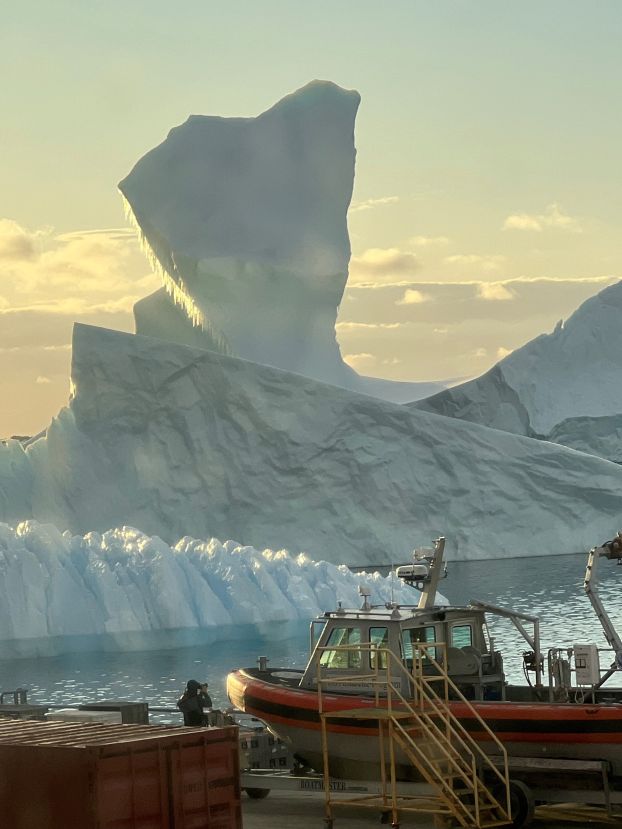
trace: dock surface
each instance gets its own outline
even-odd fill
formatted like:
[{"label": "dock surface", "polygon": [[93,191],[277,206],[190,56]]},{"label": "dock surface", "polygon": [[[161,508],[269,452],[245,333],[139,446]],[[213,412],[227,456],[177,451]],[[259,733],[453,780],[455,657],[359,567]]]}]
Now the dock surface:
[{"label": "dock surface", "polygon": [[[242,804],[244,829],[324,829],[324,796],[322,792],[272,791],[265,799],[255,800],[243,795]],[[578,829],[582,827],[601,829],[622,826],[621,820],[607,821],[590,811],[579,806],[551,813],[551,807],[541,807],[531,825],[532,829]],[[377,829],[381,826],[378,814],[372,810],[341,806],[335,816],[334,829]],[[400,826],[421,829],[436,829],[433,818],[405,813],[400,816]]]}]

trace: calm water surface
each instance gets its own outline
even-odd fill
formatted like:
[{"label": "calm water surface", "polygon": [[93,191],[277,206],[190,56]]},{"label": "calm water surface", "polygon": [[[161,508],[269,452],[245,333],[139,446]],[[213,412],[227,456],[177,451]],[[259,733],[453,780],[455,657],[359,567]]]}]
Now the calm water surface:
[{"label": "calm water surface", "polygon": [[[254,665],[258,655],[268,655],[271,666],[304,667],[308,656],[308,623],[276,624],[273,631],[240,628],[241,638],[205,646],[123,653],[82,653],[57,657],[0,661],[0,691],[27,686],[31,702],[74,705],[84,702],[114,698],[149,702],[153,706],[172,707],[188,679],[208,680],[215,705],[226,707],[225,676],[232,668]],[[595,642],[601,647],[607,647],[602,631],[582,588],[587,556],[578,555],[475,562],[448,563],[449,577],[441,583],[441,591],[452,603],[461,604],[478,599],[539,616],[543,651],[552,646],[568,647],[575,643]],[[492,634],[504,653],[506,673],[514,680],[522,678],[521,653],[529,648],[507,621],[497,621],[492,628]],[[600,592],[611,618],[622,629],[622,570],[603,560],[600,564]],[[178,721],[177,714],[159,716],[161,721]],[[413,604],[418,594],[413,590]]]}]

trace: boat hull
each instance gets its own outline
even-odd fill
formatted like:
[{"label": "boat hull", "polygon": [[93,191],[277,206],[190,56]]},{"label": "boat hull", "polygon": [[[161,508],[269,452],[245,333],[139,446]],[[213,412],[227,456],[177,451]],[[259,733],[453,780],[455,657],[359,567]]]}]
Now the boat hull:
[{"label": "boat hull", "polygon": [[[585,704],[490,701],[471,704],[505,746],[510,756],[609,761],[614,776],[622,776],[622,705],[618,703],[589,705]],[[230,674],[227,681],[228,696],[234,706],[264,721],[279,738],[288,744],[298,758],[317,770],[322,770],[322,737],[317,694],[313,691],[293,687],[252,670],[239,670]],[[339,717],[338,712],[347,709],[376,707],[373,698],[340,694],[323,694],[324,711],[334,712],[327,720],[328,749],[331,774],[356,779],[378,778],[379,728],[377,719],[353,720]],[[486,733],[468,706],[460,702],[449,702],[450,708],[473,738],[486,750],[495,751],[494,747],[486,742]],[[405,780],[414,779],[412,767],[403,755],[397,752],[398,777]]]}]

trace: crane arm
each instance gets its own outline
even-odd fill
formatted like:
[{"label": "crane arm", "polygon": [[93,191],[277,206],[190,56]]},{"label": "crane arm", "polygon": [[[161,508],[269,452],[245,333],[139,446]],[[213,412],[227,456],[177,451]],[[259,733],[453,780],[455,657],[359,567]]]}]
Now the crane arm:
[{"label": "crane arm", "polygon": [[601,624],[606,639],[615,652],[617,665],[622,668],[622,641],[606,611],[598,593],[597,584],[597,569],[600,558],[604,558],[617,561],[618,564],[622,563],[622,531],[620,531],[615,538],[591,549],[589,553],[584,582],[584,590]]}]

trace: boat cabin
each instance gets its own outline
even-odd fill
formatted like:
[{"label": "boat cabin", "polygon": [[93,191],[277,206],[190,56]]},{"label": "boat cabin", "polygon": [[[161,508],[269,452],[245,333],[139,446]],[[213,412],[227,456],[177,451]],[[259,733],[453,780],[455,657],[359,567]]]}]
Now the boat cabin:
[{"label": "boat cabin", "polygon": [[[361,693],[365,683],[355,684],[356,677],[373,674],[376,670],[385,671],[387,656],[382,649],[387,649],[397,656],[404,668],[403,682],[413,670],[413,655],[420,643],[446,643],[447,670],[451,678],[468,699],[503,699],[505,681],[501,654],[495,650],[487,629],[484,610],[470,607],[434,607],[422,610],[417,607],[365,607],[366,602],[361,610],[339,610],[326,613],[313,623],[312,630],[322,627],[312,649],[313,654],[300,682],[300,687],[315,688],[318,662],[329,691],[331,674],[337,682],[349,679],[351,693]],[[435,672],[432,662],[424,656],[424,671]],[[431,658],[441,661],[444,657],[432,647],[429,652]],[[347,686],[339,686],[340,693],[348,693]],[[390,668],[395,674],[395,664]]]}]

